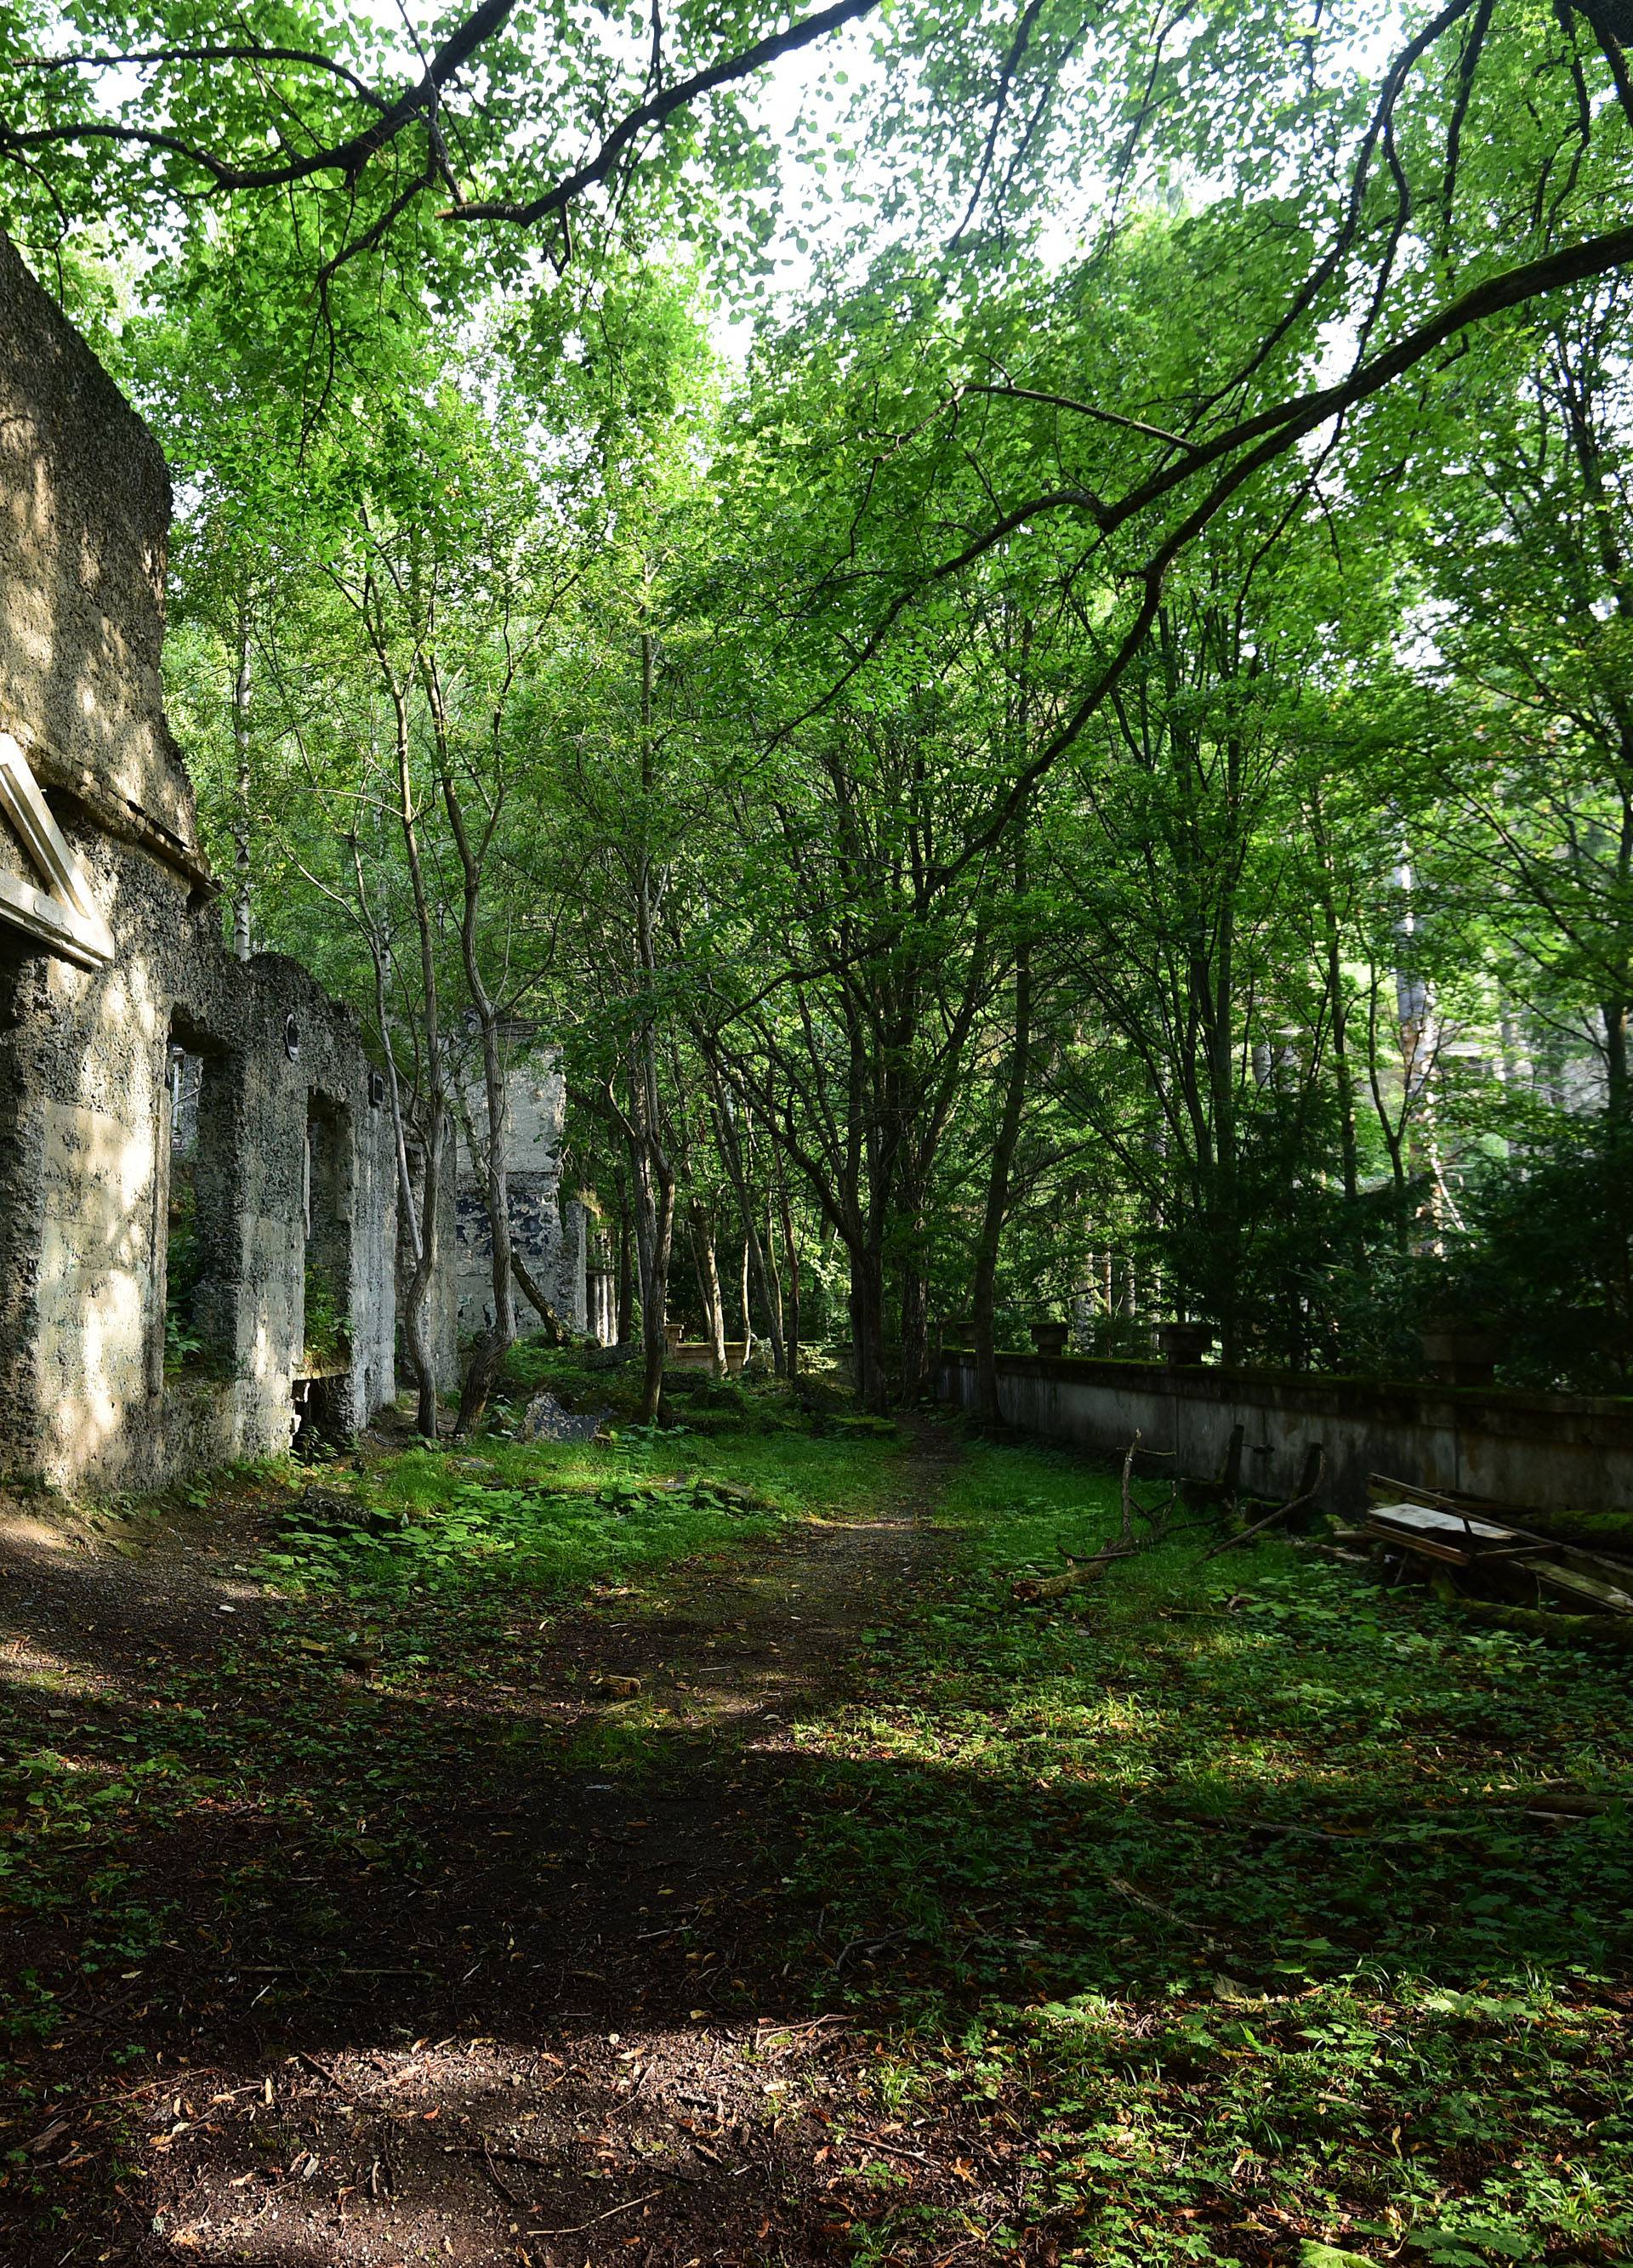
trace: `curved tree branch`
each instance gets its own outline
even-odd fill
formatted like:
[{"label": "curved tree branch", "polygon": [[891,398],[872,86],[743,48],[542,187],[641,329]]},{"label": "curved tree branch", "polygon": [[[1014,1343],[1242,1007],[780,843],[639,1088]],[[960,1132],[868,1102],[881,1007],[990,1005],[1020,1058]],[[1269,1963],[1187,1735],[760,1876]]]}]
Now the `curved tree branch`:
[{"label": "curved tree branch", "polygon": [[882,0],[834,0],[834,4],[753,43],[737,54],[693,73],[638,106],[607,134],[595,155],[541,194],[525,200],[474,200],[452,206],[443,217],[465,222],[498,221],[526,227],[562,212],[587,189],[606,181],[622,155],[639,136],[713,91],[731,84],[874,11]]}]

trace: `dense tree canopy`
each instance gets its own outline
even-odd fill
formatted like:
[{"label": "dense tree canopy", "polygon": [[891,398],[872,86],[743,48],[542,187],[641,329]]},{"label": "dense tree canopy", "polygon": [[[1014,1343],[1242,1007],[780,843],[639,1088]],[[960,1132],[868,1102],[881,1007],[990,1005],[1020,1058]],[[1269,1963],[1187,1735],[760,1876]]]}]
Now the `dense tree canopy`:
[{"label": "dense tree canopy", "polygon": [[38,0],[0,31],[0,170],[8,225],[153,418],[179,474],[171,698],[197,773],[237,945],[295,948],[361,1009],[399,1114],[408,1350],[432,1415],[417,1311],[434,1258],[434,1166],[456,1121],[487,1166],[498,1334],[514,1328],[502,1162],[505,1067],[517,1048],[562,1046],[573,1099],[573,1164],[658,1406],[666,1316],[762,1341],[780,1367],[843,1341],[870,1404],[920,1390],[938,1333],[972,1331],[979,1356],[1058,1313],[1088,1348],[1143,1352],[1155,1319],[1202,1320],[1226,1359],[1409,1374],[1422,1323],[1448,1314],[1500,1325],[1513,1383],[1617,1388],[1633,1363],[1633,711],[1627,262],[1633,258],[1633,88],[1616,10],[1508,0],[1165,12],[916,0],[767,16],[732,0],[642,13],[489,4],[443,17]]}]

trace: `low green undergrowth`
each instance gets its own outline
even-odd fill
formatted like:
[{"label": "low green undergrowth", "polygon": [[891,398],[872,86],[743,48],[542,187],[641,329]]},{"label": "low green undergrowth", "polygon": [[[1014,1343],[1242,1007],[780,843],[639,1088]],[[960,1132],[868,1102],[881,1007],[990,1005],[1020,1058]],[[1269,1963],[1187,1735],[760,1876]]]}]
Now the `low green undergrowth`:
[{"label": "low green undergrowth", "polygon": [[[1602,2267],[1633,2257],[1629,1686],[1624,1662],[1470,1628],[1421,1592],[1382,1594],[1363,1572],[1275,1543],[1203,1562],[1193,1531],[1042,1607],[1017,1604],[1012,1585],[1115,1531],[1116,1483],[1062,1455],[972,1445],[942,1494],[950,1564],[913,1593],[882,1591],[852,1699],[809,1710],[790,1730],[770,1822],[779,1961],[805,1927],[813,2006],[846,2012],[872,2078],[834,2117],[899,2139],[848,2236],[856,2257],[1340,2268],[1332,2253],[1409,2268]],[[226,1971],[249,1957],[266,2014],[358,1955],[358,1914],[436,1892],[447,1791],[502,1807],[543,1772],[641,1776],[672,1761],[672,1734],[602,1697],[569,1644],[548,1651],[563,1612],[598,1605],[623,1628],[678,1595],[681,1560],[752,1545],[784,1521],[866,1510],[899,1488],[902,1449],[892,1433],[777,1425],[729,1439],[627,1429],[615,1443],[373,1450],[316,1474],[240,1475],[271,1513],[268,1564],[223,1569],[222,1645],[100,1659],[66,1638],[0,1684],[0,1898],[21,1955],[0,1984],[0,2054],[19,2103],[49,2094],[80,2024],[94,2028],[102,2066],[139,2073],[163,2040],[166,1998],[196,1960]],[[230,1574],[276,1584],[238,1636]],[[967,2195],[907,2181],[921,2141]]]},{"label": "low green undergrowth", "polygon": [[[23,2106],[52,2086],[39,2049],[60,2051],[83,2025],[102,2032],[101,2003],[126,2006],[128,2031],[95,2051],[118,2066],[144,2064],[165,2032],[166,1973],[192,1948],[225,1962],[233,1945],[294,1941],[290,1981],[268,1984],[265,2006],[310,1989],[309,1968],[346,1965],[356,1929],[344,1902],[370,1882],[394,1897],[437,1871],[438,1850],[426,1820],[491,1782],[505,1792],[539,1771],[577,1770],[575,1712],[601,1705],[572,1660],[550,1654],[550,1632],[564,1615],[602,1606],[625,1623],[664,1606],[686,1561],[740,1550],[787,1521],[867,1500],[894,1452],[781,1432],[730,1447],[647,1432],[607,1444],[371,1449],[312,1472],[283,1462],[225,1476],[222,1491],[254,1499],[270,1535],[261,1554],[210,1563],[225,1587],[194,1639],[102,1660],[92,1638],[9,1668],[0,1684],[0,1920],[21,1953],[0,1981],[0,2088]],[[159,1524],[129,1508],[116,1549],[140,1560],[164,1546]],[[196,1535],[210,1539],[211,1493],[202,1484],[186,1493]]]},{"label": "low green undergrowth", "polygon": [[[266,1576],[284,1591],[484,1596],[498,1583],[551,1598],[764,1535],[781,1520],[816,1510],[845,1497],[837,1445],[777,1416],[783,1397],[728,1389],[756,1413],[757,1423],[721,1438],[681,1422],[665,1428],[625,1425],[589,1443],[529,1443],[514,1438],[507,1408],[469,1445],[430,1444],[383,1453],[366,1450],[291,1497],[262,1565]],[[578,1350],[544,1350],[531,1343],[511,1353],[532,1384],[547,1375],[569,1407],[596,1409],[604,1374],[587,1370]],[[876,1454],[854,1463],[859,1484],[878,1462]]]},{"label": "low green undergrowth", "polygon": [[427,1500],[402,1506],[390,1501],[396,1489],[342,1496],[304,1496],[291,1506],[262,1563],[271,1580],[286,1589],[342,1588],[362,1594],[434,1588],[469,1594],[481,1592],[500,1579],[550,1599],[653,1565],[661,1565],[734,1539],[765,1533],[781,1516],[770,1503],[698,1476],[654,1481],[619,1479],[574,1487],[547,1480],[508,1484],[468,1477]]},{"label": "low green undergrowth", "polygon": [[[1069,2259],[1099,2262],[1296,2260],[1324,2243],[1408,2263],[1621,2262],[1633,2256],[1633,2071],[1628,2059],[1633,1863],[1628,1830],[1633,1706],[1621,1663],[1467,1629],[1421,1593],[1384,1594],[1361,1573],[1278,1543],[1201,1560],[1203,1538],[1191,1532],[1043,1608],[1016,1604],[1010,1581],[1115,1534],[1117,1484],[1057,1455],[985,1447],[970,1451],[942,1504],[960,1541],[957,1571],[926,1605],[873,1633],[865,1697],[801,1729],[812,1774],[801,1806],[800,1888],[823,1915],[819,1952],[844,1960],[827,1989],[885,2034],[890,2089],[917,2110],[978,2116],[986,2147],[1009,2169],[1013,2208],[986,2214],[981,2241],[998,2257],[1043,2225]],[[865,2238],[879,2259],[918,2225],[905,2205],[886,2211]]]}]

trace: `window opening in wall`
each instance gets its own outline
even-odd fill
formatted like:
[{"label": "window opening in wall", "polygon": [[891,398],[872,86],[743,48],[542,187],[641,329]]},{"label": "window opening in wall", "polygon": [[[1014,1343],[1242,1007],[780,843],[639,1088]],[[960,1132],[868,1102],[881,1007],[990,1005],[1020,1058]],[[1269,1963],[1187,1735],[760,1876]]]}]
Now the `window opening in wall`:
[{"label": "window opening in wall", "polygon": [[166,1377],[226,1374],[235,1354],[239,1279],[230,1059],[179,1025],[173,1025],[168,1054],[166,1106],[168,1165],[163,1253],[163,1367]]},{"label": "window opening in wall", "polygon": [[318,1375],[296,1379],[293,1388],[294,1426],[291,1447],[296,1456],[307,1462],[332,1455],[336,1447],[344,1445],[351,1431],[344,1375]]},{"label": "window opening in wall", "polygon": [[294,1425],[292,1447],[299,1456],[320,1455],[351,1432],[350,1389],[352,1180],[351,1123],[344,1109],[314,1093],[309,1100],[302,1170],[302,1201],[305,1233],[302,1359],[293,1387]]},{"label": "window opening in wall", "polygon": [[314,1094],[309,1104],[304,1166],[304,1204],[306,1239],[303,1334],[306,1373],[313,1375],[344,1367],[349,1359],[351,1275],[351,1149],[348,1116],[344,1109]]}]

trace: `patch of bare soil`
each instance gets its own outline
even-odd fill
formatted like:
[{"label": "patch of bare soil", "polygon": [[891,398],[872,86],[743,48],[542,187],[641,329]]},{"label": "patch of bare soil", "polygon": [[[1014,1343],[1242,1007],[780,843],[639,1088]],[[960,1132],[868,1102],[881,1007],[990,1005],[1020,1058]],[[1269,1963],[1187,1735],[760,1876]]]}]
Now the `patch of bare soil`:
[{"label": "patch of bare soil", "polygon": [[[843,1696],[860,1635],[935,1564],[931,1509],[948,1444],[927,1426],[905,1464],[899,1498],[874,1517],[802,1525],[683,1574],[672,1610],[649,1620],[608,1599],[542,1637],[524,1689],[451,1676],[388,1709],[357,1703],[359,1739],[419,1742],[425,1768],[392,1797],[396,1828],[410,1821],[429,1862],[400,1880],[359,1856],[355,1872],[311,1859],[296,1824],[269,1848],[267,1821],[219,1804],[167,1855],[184,1907],[253,1868],[274,1890],[240,1926],[178,1931],[134,1981],[92,1985],[42,2060],[64,2092],[40,2132],[0,2135],[22,2147],[39,2193],[0,2220],[0,2258],[15,2264],[258,2262],[280,2268],[514,2262],[550,2268],[843,2261],[882,2177],[927,2203],[958,2194],[957,2137],[913,2135],[873,2108],[866,2142],[853,2132],[858,2075],[871,2059],[807,1950],[811,1918],[789,1908],[779,1802],[800,1757],[787,1720]],[[12,1664],[70,1663],[89,1698],[156,1658],[229,1665],[262,1615],[230,1512],[225,1521],[138,1561],[15,1531],[0,1543],[0,1597]],[[509,1771],[504,1743],[523,1719],[568,1728],[559,1767]],[[116,2042],[134,2033],[145,2048],[141,2084],[121,2083]],[[880,1948],[833,1948],[831,1963],[871,1960]]]}]

